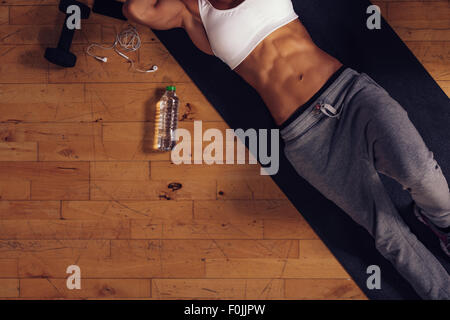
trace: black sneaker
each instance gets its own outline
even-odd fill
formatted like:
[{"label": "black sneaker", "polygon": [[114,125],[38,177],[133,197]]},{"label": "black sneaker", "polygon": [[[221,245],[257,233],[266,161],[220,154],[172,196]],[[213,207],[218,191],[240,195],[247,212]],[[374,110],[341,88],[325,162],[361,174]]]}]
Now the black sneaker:
[{"label": "black sneaker", "polygon": [[420,221],[429,227],[434,234],[439,238],[441,247],[442,249],[446,254],[446,255],[450,257],[450,233],[448,233],[444,232],[437,227],[422,213],[422,209],[414,202],[413,206],[414,212],[414,213],[418,219]]}]

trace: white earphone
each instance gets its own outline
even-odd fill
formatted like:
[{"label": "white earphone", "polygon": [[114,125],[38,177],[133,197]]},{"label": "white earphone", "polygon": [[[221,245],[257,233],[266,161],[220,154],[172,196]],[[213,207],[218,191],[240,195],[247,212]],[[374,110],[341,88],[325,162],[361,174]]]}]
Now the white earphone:
[{"label": "white earphone", "polygon": [[136,71],[144,73],[154,72],[158,70],[158,67],[155,65],[149,69],[145,70],[135,67],[135,62],[124,53],[120,51],[117,47],[119,47],[126,52],[133,52],[139,49],[141,45],[141,40],[137,30],[134,26],[128,24],[128,27],[116,34],[116,39],[111,47],[106,47],[101,45],[97,43],[93,43],[87,47],[86,52],[89,56],[91,56],[97,60],[106,63],[109,58],[96,55],[91,53],[90,51],[92,47],[98,47],[104,49],[109,50],[113,49],[116,53],[131,63],[131,67]]}]

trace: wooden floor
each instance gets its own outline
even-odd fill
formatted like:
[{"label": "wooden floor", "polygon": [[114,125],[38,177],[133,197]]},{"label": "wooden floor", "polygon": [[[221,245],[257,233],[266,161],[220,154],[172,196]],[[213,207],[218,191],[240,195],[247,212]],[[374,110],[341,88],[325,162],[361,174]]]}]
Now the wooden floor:
[{"label": "wooden floor", "polygon": [[[183,71],[150,31],[140,28],[144,42],[139,58],[150,65],[156,63],[161,70],[153,74],[130,73],[124,60],[110,52],[101,52],[110,58],[110,62],[102,64],[86,56],[83,51],[89,41],[111,43],[119,23],[111,19],[94,15],[83,23],[81,32],[77,33],[72,49],[78,56],[77,68],[61,69],[49,64],[43,57],[44,48],[57,42],[62,20],[56,9],[57,0],[1,0],[0,8],[0,298],[63,298],[234,299],[366,299],[363,294],[269,177],[260,176],[258,166],[170,165],[169,155],[150,152],[154,104],[166,85],[176,84],[181,101],[180,127],[192,128],[194,120],[202,120],[205,127],[227,128],[225,123]],[[450,94],[450,6],[448,1],[376,1],[391,24],[446,92]],[[73,264],[81,266],[82,290],[67,290],[66,285],[66,268]],[[171,183],[181,183],[181,189],[171,188]]]}]

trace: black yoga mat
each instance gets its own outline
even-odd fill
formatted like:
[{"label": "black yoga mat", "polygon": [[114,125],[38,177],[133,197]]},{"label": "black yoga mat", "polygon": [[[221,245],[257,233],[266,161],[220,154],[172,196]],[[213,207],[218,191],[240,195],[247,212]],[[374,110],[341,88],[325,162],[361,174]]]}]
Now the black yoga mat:
[{"label": "black yoga mat", "polygon": [[[366,27],[368,0],[293,0],[294,8],[317,45],[357,71],[367,73],[386,89],[408,112],[409,116],[434,154],[448,180],[450,181],[450,105],[449,99],[384,19],[380,30],[370,30]],[[372,239],[368,233],[356,224],[340,209],[324,197],[297,174],[281,152],[279,173],[272,177],[351,276],[370,299],[420,299],[412,288],[376,250]],[[276,128],[267,108],[255,90],[217,58],[203,53],[193,45],[183,29],[154,32],[211,103],[218,111],[231,128]],[[410,196],[394,181],[382,175],[382,180],[402,215],[415,233],[450,271],[450,262],[440,250],[437,240],[426,227],[417,222],[413,216]],[[367,276],[366,269],[370,265],[377,265],[381,267],[382,290],[369,290],[366,285]]]}]

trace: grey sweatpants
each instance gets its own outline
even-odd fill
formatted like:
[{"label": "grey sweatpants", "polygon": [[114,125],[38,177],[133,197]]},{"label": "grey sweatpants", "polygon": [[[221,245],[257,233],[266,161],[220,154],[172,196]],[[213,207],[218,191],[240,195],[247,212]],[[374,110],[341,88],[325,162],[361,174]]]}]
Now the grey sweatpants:
[{"label": "grey sweatpants", "polygon": [[367,75],[348,68],[324,91],[324,93],[290,124],[281,130],[281,136],[285,143],[285,154],[298,173],[314,187],[343,210],[356,222],[365,228],[374,238],[376,247],[382,255],[392,263],[399,272],[414,288],[423,299],[450,299],[450,276],[436,258],[414,235],[401,217],[383,185],[378,173],[382,173],[393,178],[409,191],[413,199],[432,222],[441,227],[448,227],[450,223],[450,194],[448,184],[439,166],[405,111],[389,94]]}]

